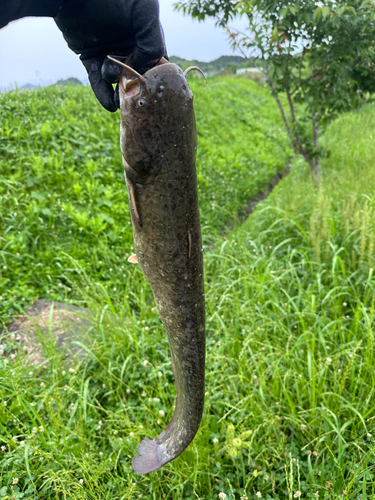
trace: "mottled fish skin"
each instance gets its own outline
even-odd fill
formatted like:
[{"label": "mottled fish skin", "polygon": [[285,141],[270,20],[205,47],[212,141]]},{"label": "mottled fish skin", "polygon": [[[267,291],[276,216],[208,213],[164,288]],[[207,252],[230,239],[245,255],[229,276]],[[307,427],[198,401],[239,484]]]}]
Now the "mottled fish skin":
[{"label": "mottled fish skin", "polygon": [[200,425],[204,402],[205,334],[205,311],[202,244],[198,204],[197,183],[195,162],[197,142],[192,93],[181,69],[173,64],[167,63],[155,67],[143,75],[144,79],[130,82],[123,76],[120,82],[121,126],[121,146],[133,225],[134,244],[139,265],[151,286],[159,313],[168,336],[177,393],[175,412],[169,424],[157,438],[143,440],[138,449],[139,456],[133,458],[133,470],[140,475],[158,469],[181,454],[193,439]]}]

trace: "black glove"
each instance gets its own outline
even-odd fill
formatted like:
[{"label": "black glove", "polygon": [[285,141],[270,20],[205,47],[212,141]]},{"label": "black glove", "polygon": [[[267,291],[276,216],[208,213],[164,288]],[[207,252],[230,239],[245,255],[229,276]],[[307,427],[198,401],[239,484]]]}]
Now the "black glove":
[{"label": "black glove", "polygon": [[159,19],[159,7],[158,0],[64,0],[59,10],[55,20],[70,48],[75,52],[81,55],[81,59],[88,73],[90,83],[97,98],[104,108],[112,112],[116,111],[119,106],[118,98],[113,89],[112,84],[117,82],[121,73],[121,67],[107,59],[107,55],[126,56],[133,52],[132,65],[136,71],[142,74],[156,64],[162,56],[167,57],[163,33]]}]

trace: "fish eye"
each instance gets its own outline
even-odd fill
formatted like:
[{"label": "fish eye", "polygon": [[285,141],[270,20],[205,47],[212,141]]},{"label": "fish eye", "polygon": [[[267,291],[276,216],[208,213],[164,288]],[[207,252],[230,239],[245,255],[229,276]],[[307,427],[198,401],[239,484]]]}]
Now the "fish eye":
[{"label": "fish eye", "polygon": [[145,107],[146,103],[146,101],[142,98],[140,99],[139,99],[137,103],[138,107]]}]

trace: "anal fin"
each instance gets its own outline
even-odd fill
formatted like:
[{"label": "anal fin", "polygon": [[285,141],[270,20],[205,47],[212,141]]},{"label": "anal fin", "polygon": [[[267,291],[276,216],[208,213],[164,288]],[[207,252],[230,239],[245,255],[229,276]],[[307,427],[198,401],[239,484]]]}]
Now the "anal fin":
[{"label": "anal fin", "polygon": [[136,254],[132,254],[128,259],[128,263],[129,262],[133,264],[138,264],[137,254],[136,256]]}]

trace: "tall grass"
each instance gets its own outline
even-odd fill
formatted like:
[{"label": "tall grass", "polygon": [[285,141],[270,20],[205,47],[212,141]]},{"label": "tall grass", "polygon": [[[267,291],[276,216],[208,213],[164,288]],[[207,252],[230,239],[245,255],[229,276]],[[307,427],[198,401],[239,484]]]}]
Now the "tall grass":
[{"label": "tall grass", "polygon": [[202,425],[194,441],[180,457],[159,471],[145,476],[134,476],[130,463],[142,438],[157,436],[172,416],[175,393],[167,343],[148,285],[135,265],[120,299],[73,261],[68,266],[81,272],[70,274],[69,284],[90,308],[92,326],[79,344],[87,355],[68,362],[56,347],[52,338],[45,342],[46,362],[38,367],[27,366],[17,337],[4,339],[0,367],[0,474],[3,498],[63,499],[218,499],[221,492],[229,499],[369,499],[374,498],[374,418],[375,396],[374,363],[374,292],[373,211],[374,203],[371,126],[375,125],[375,107],[369,106],[359,114],[345,115],[327,133],[326,144],[331,153],[324,163],[324,181],[320,190],[314,192],[306,166],[296,161],[292,172],[243,225],[223,239],[218,236],[213,249],[205,254],[207,314],[207,363],[206,402]]},{"label": "tall grass", "polygon": [[[131,225],[119,143],[119,114],[111,114],[102,109],[88,87],[54,87],[27,92],[11,92],[0,97],[0,322],[7,323],[29,303],[41,297],[63,300],[80,300],[65,278],[72,273],[69,256],[75,259],[89,275],[104,284],[112,295],[123,296],[127,281],[134,276],[125,261],[133,251]],[[282,169],[290,156],[276,106],[267,91],[246,80],[215,78],[210,80],[210,91],[198,80],[192,80],[191,86],[194,92],[199,144],[197,164],[204,242],[209,241],[214,233],[219,232],[244,209],[248,200],[267,185],[278,170]]]}]

